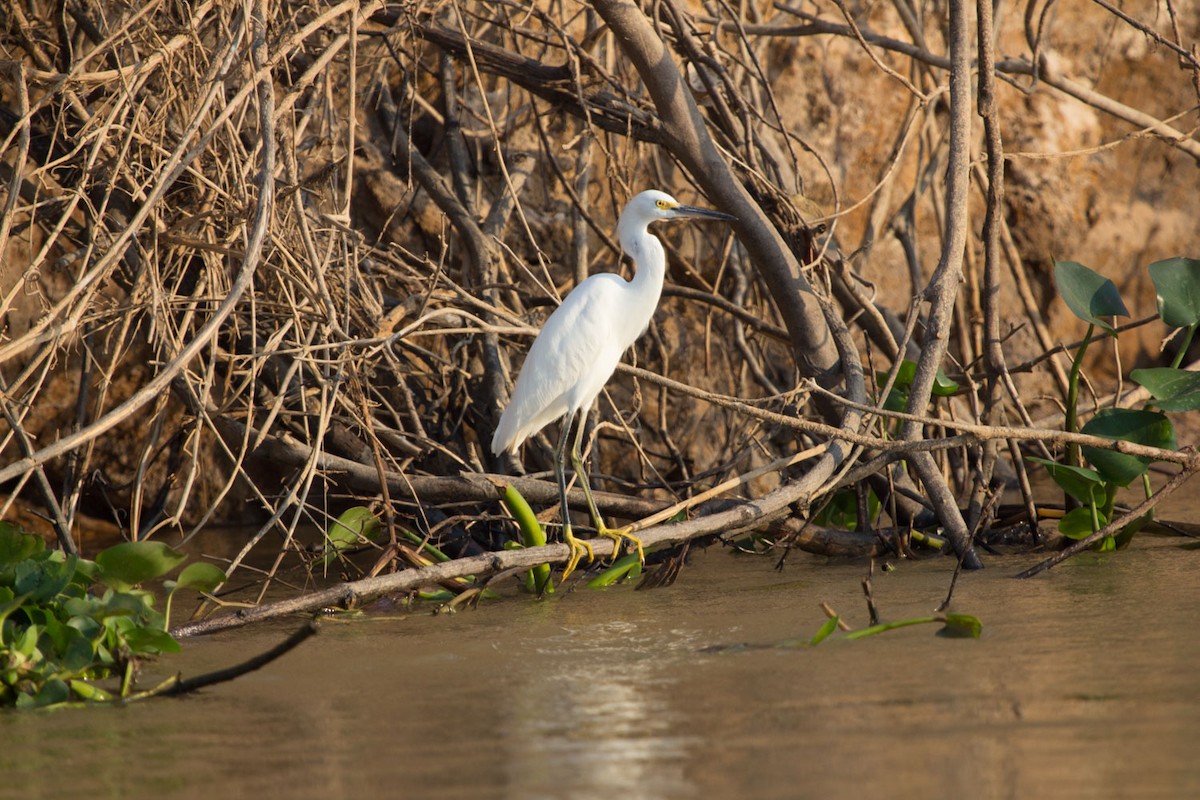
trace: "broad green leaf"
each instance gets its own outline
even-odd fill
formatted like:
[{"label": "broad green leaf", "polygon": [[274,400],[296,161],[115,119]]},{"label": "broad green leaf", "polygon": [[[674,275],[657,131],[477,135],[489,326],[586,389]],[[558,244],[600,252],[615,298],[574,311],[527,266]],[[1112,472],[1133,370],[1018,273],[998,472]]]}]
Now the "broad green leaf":
[{"label": "broad green leaf", "polygon": [[125,638],[127,643],[132,652],[136,654],[155,653],[178,653],[181,648],[177,641],[168,633],[162,629],[145,626],[139,626],[127,631]]},{"label": "broad green leaf", "polygon": [[226,576],[224,572],[214,565],[206,562],[197,562],[189,565],[183,569],[176,580],[176,588],[191,588],[199,591],[210,592],[226,581]]},{"label": "broad green leaf", "polygon": [[65,649],[61,650],[61,660],[64,668],[70,672],[76,673],[87,668],[96,660],[96,645],[77,631]]},{"label": "broad green leaf", "polygon": [[934,396],[951,396],[960,390],[960,385],[946,376],[943,370],[939,368],[936,374],[932,390]]},{"label": "broad green leaf", "polygon": [[1133,370],[1131,378],[1147,389],[1154,396],[1157,406],[1165,411],[1181,412],[1200,409],[1200,373],[1176,368],[1165,367]]},{"label": "broad green leaf", "polygon": [[1114,331],[1112,323],[1101,318],[1115,316],[1129,317],[1129,313],[1116,286],[1111,280],[1083,265],[1072,261],[1056,261],[1054,269],[1055,284],[1064,301],[1075,315],[1083,321],[1100,327],[1110,332]]},{"label": "broad green leaf", "polygon": [[1060,487],[1071,496],[1085,504],[1102,504],[1104,497],[1103,480],[1097,471],[1087,468],[1060,464],[1049,460],[1031,456],[1025,460],[1042,464]]},{"label": "broad green leaf", "polygon": [[70,688],[65,682],[57,678],[52,678],[43,684],[40,691],[32,699],[32,707],[43,707],[65,702],[70,699]]},{"label": "broad green leaf", "polygon": [[937,632],[939,636],[951,638],[980,638],[982,630],[982,623],[976,616],[962,613],[952,612],[946,614],[944,627]]},{"label": "broad green leaf", "polygon": [[[904,359],[897,371],[896,379],[893,384],[894,389],[906,390],[911,386],[916,374],[917,364],[913,361],[908,359]],[[876,371],[876,380],[878,388],[883,388],[887,381],[888,371]]]},{"label": "broad green leaf", "polygon": [[[903,411],[907,403],[909,391],[916,376],[917,368],[916,362],[906,359],[901,362],[891,391],[885,405],[885,409]],[[958,392],[960,387],[956,382],[948,378],[939,366],[932,389],[933,396],[951,396]],[[876,371],[876,382],[878,387],[883,388],[886,384],[888,371]]]},{"label": "broad green leaf", "polygon": [[122,589],[161,577],[169,572],[185,560],[185,556],[164,543],[153,541],[123,542],[97,554],[95,561],[100,567],[99,581],[110,587]]},{"label": "broad green leaf", "polygon": [[909,396],[908,391],[894,387],[889,392],[883,407],[886,411],[903,412],[906,410],[908,405]]},{"label": "broad green leaf", "polygon": [[18,526],[10,522],[0,521],[0,567],[26,560],[35,554],[44,550],[45,544],[41,537],[25,531]]},{"label": "broad green leaf", "polygon": [[13,642],[11,646],[12,650],[28,658],[32,657],[37,649],[37,645],[41,632],[41,627],[37,625],[28,625]]},{"label": "broad green leaf", "polygon": [[1156,289],[1159,314],[1164,323],[1173,328],[1187,327],[1200,322],[1200,260],[1185,258],[1173,258],[1156,262],[1150,265],[1148,270]]},{"label": "broad green leaf", "polygon": [[379,521],[366,506],[355,506],[344,511],[325,533],[327,544],[324,561],[327,566],[343,551],[369,539],[380,529]]},{"label": "broad green leaf", "polygon": [[[1066,537],[1076,540],[1084,538],[1094,532],[1092,514],[1089,507],[1074,508],[1061,518],[1058,525],[1059,532]],[[1104,516],[1098,513],[1098,518],[1101,526],[1108,523]]]},{"label": "broad green leaf", "polygon": [[15,587],[18,593],[27,595],[27,602],[39,604],[45,603],[56,597],[70,582],[73,577],[78,557],[72,555],[61,561],[48,559],[27,561],[17,565],[15,572],[17,576]]},{"label": "broad green leaf", "polygon": [[[1081,433],[1171,450],[1177,447],[1173,429],[1169,419],[1162,412],[1130,409],[1108,408],[1100,411],[1082,427]],[[1147,471],[1151,459],[1088,446],[1083,446],[1082,453],[1105,480],[1124,487]]]}]

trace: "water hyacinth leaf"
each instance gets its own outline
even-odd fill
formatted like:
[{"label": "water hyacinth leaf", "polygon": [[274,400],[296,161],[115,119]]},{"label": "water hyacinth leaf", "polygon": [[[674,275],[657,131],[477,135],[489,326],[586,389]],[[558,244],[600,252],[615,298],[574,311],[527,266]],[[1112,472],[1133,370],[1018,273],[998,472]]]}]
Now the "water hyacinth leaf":
[{"label": "water hyacinth leaf", "polygon": [[[1062,535],[1074,540],[1079,540],[1094,533],[1092,511],[1087,507],[1072,509],[1059,520],[1058,529]],[[1101,526],[1108,523],[1105,517],[1098,511],[1097,516]]]},{"label": "water hyacinth leaf", "polygon": [[11,644],[11,648],[14,652],[19,653],[27,658],[32,657],[37,648],[37,644],[41,631],[41,627],[36,625],[29,625],[16,638]]},{"label": "water hyacinth leaf", "polygon": [[[915,362],[908,359],[904,359],[897,370],[895,381],[893,383],[893,388],[903,390],[910,388],[915,377],[917,366]],[[883,388],[886,384],[889,371],[876,371],[876,383],[879,388]]]},{"label": "water hyacinth leaf", "polygon": [[41,537],[25,531],[15,524],[0,520],[0,567],[22,562],[45,549],[45,545]]},{"label": "water hyacinth leaf", "polygon": [[[66,670],[73,672],[79,672],[92,664],[96,655],[96,645],[80,633],[76,632],[74,636],[62,651],[61,663]],[[68,630],[75,630],[73,627]]]},{"label": "water hyacinth leaf", "polygon": [[331,550],[325,557],[328,564],[336,554],[370,539],[380,528],[379,521],[369,508],[362,506],[355,506],[342,513],[326,533],[327,542]]},{"label": "water hyacinth leaf", "polygon": [[1132,371],[1131,378],[1147,389],[1155,399],[1155,404],[1164,411],[1180,412],[1200,409],[1200,372],[1189,371],[1170,367],[1140,369]]},{"label": "water hyacinth leaf", "polygon": [[152,541],[124,542],[99,553],[95,559],[100,568],[99,580],[106,585],[118,589],[124,589],[165,575],[185,560],[185,556],[164,543]]},{"label": "water hyacinth leaf", "polygon": [[139,626],[130,628],[125,634],[125,639],[129,646],[137,652],[148,653],[179,653],[181,648],[177,641],[168,633],[161,629],[148,626]]},{"label": "water hyacinth leaf", "polygon": [[74,576],[76,564],[79,559],[74,555],[60,561],[49,559],[38,561],[27,561],[18,566],[16,588],[19,593],[27,595],[27,601],[31,603],[43,603],[59,594],[70,582]]},{"label": "water hyacinth leaf", "polygon": [[189,588],[205,592],[211,592],[227,580],[224,572],[214,565],[206,562],[197,562],[189,565],[182,570],[176,581],[177,588]]},{"label": "water hyacinth leaf", "polygon": [[982,623],[976,616],[962,613],[952,612],[946,614],[943,628],[938,631],[937,635],[950,638],[980,638],[982,630]]},{"label": "water hyacinth leaf", "polygon": [[1061,464],[1050,460],[1030,456],[1026,460],[1044,465],[1059,487],[1072,497],[1083,503],[1098,504],[1102,502],[1104,497],[1103,480],[1098,472],[1092,469]]},{"label": "water hyacinth leaf", "polygon": [[1173,328],[1183,328],[1200,323],[1200,260],[1185,258],[1173,258],[1151,263],[1148,270],[1156,289],[1158,310],[1163,323]]},{"label": "water hyacinth leaf", "polygon": [[[1109,439],[1125,441],[1174,451],[1177,447],[1173,426],[1165,414],[1155,411],[1115,408],[1108,408],[1100,411],[1082,427],[1080,432]],[[1105,480],[1124,487],[1146,472],[1151,459],[1084,445],[1082,452]]]},{"label": "water hyacinth leaf", "polygon": [[953,395],[959,391],[960,387],[958,383],[948,378],[945,374],[943,370],[939,367],[935,376],[935,380],[932,389],[932,395],[946,397]]},{"label": "water hyacinth leaf", "polygon": [[70,688],[65,682],[57,678],[51,678],[45,682],[36,694],[22,693],[18,696],[16,703],[17,708],[39,708],[66,702],[70,699]]},{"label": "water hyacinth leaf", "polygon": [[1101,318],[1117,316],[1128,317],[1129,313],[1116,286],[1111,280],[1083,265],[1072,261],[1056,261],[1054,269],[1054,278],[1059,293],[1072,312],[1083,321],[1100,327],[1113,334],[1114,330],[1112,323]]},{"label": "water hyacinth leaf", "polygon": [[903,412],[907,409],[909,395],[907,391],[893,387],[889,392],[883,406],[884,410],[896,412]]}]

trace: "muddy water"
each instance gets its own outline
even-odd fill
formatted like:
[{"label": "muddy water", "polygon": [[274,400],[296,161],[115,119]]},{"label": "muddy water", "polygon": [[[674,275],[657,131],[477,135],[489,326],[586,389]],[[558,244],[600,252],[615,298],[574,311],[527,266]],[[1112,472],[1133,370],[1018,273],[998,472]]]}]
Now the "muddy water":
[{"label": "muddy water", "polygon": [[[858,626],[866,622],[859,584],[864,564],[797,560],[782,574],[770,562],[713,549],[699,554],[674,587],[649,592],[580,590],[541,601],[516,596],[450,615],[418,614],[324,626],[322,634],[264,670],[191,697],[117,709],[0,715],[0,797],[239,797],[605,798],[1054,797],[1200,797],[1199,551],[1180,548],[1184,540],[1143,537],[1132,550],[1113,556],[1085,556],[1035,580],[1009,578],[1032,558],[991,558],[985,571],[962,578],[954,607],[984,620],[981,640],[940,639],[928,625],[855,641],[828,641],[817,648],[710,653],[704,647],[741,642],[764,643],[813,633],[824,621],[817,604],[827,602]],[[896,571],[874,577],[876,599],[886,620],[928,615],[945,593],[950,561],[900,562]],[[143,683],[177,669],[190,676],[238,661],[277,642],[293,624],[221,634],[187,642],[184,653],[153,666]]]}]

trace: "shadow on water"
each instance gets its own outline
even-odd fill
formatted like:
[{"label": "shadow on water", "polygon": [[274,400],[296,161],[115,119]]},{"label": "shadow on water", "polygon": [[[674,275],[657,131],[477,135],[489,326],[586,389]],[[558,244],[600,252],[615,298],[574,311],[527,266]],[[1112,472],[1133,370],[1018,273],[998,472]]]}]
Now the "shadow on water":
[{"label": "shadow on water", "polygon": [[[704,647],[742,642],[764,643],[813,634],[824,620],[817,604],[826,601],[858,628],[867,622],[859,584],[864,564],[799,560],[779,574],[769,560],[734,556],[715,548],[699,554],[675,587],[635,594],[630,587],[561,593],[543,602],[519,596],[447,616],[422,614],[325,624],[321,635],[262,671],[187,698],[93,711],[0,715],[1,797],[205,797],[220,796],[339,797],[852,797],[1198,796],[1200,772],[1193,746],[1200,732],[1197,551],[1179,548],[1180,539],[1143,538],[1123,554],[1084,556],[1032,581],[1011,580],[1032,558],[991,559],[988,569],[961,579],[954,607],[983,619],[981,640],[948,640],[923,625],[857,641],[830,640],[815,648],[706,653]],[[948,559],[899,563],[897,571],[874,576],[875,596],[885,620],[928,615],[943,598],[951,568]],[[230,632],[187,642],[183,655],[150,666],[144,684],[176,668],[191,676],[241,659],[282,639],[291,625]]]}]

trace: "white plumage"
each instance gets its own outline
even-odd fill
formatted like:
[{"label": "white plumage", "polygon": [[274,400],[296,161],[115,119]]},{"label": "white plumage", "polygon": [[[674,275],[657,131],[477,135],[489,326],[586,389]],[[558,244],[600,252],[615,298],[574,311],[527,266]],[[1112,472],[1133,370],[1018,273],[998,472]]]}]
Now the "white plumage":
[{"label": "white plumage", "polygon": [[732,220],[731,216],[719,212],[682,205],[662,191],[648,190],[637,195],[625,206],[616,228],[622,249],[636,262],[636,273],[630,282],[611,272],[594,275],[580,283],[546,321],[530,349],[509,402],[497,426],[490,446],[494,454],[516,450],[524,441],[552,421],[566,416],[555,459],[562,505],[564,537],[572,551],[564,576],[570,573],[584,552],[591,556],[591,546],[574,538],[571,532],[566,499],[564,454],[568,433],[576,417],[580,415],[579,428],[570,455],[600,535],[619,540],[625,537],[635,543],[641,556],[641,543],[624,532],[608,529],[601,520],[592,499],[578,451],[585,417],[624,353],[647,328],[660,299],[665,274],[666,258],[662,244],[647,228],[655,221],[692,217]]}]

